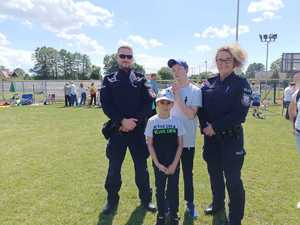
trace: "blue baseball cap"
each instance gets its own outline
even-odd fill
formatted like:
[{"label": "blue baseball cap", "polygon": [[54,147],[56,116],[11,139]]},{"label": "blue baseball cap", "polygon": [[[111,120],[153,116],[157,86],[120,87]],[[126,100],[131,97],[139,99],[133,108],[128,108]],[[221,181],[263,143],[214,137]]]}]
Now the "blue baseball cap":
[{"label": "blue baseball cap", "polygon": [[185,61],[181,60],[170,59],[169,61],[168,59],[168,64],[167,62],[169,68],[171,68],[175,65],[177,64],[182,66],[182,68],[183,66],[185,70],[188,71],[188,65]]}]

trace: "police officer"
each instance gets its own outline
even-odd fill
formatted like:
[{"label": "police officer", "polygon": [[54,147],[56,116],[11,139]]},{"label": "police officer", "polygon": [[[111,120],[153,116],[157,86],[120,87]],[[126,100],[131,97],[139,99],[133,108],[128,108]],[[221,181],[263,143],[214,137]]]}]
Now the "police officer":
[{"label": "police officer", "polygon": [[[218,50],[215,59],[219,73],[205,82],[202,87],[203,107],[199,109],[198,114],[202,134],[204,135],[203,158],[207,163],[207,167],[210,179],[213,198],[212,204],[205,210],[206,214],[214,214],[213,224],[240,225],[244,215],[245,197],[245,192],[241,178],[241,170],[243,165],[245,152],[243,145],[244,141],[242,124],[246,118],[250,104],[250,99],[252,91],[246,79],[239,77],[234,73],[234,69],[242,65],[245,60],[246,56],[242,49],[237,45],[231,45],[222,47]],[[229,220],[227,221],[225,210],[225,179],[227,189],[229,196]]]},{"label": "police officer", "polygon": [[133,51],[131,47],[127,46],[120,46],[117,52],[117,61],[120,69],[116,72],[104,77],[101,92],[101,103],[103,111],[111,120],[114,126],[118,128],[112,133],[109,139],[106,150],[106,155],[109,161],[109,165],[108,172],[105,183],[105,188],[107,192],[107,202],[103,209],[102,213],[106,214],[110,214],[117,208],[119,200],[118,193],[121,187],[121,168],[126,152],[128,146],[131,156],[133,160],[135,172],[135,182],[138,188],[141,204],[146,210],[155,212],[156,208],[151,202],[152,194],[149,182],[149,176],[147,168],[147,158],[149,155],[146,144],[144,134],[144,130],[146,123],[146,119],[151,113],[152,102],[153,100],[146,85],[146,79],[142,74],[135,72],[131,69],[133,64]]}]

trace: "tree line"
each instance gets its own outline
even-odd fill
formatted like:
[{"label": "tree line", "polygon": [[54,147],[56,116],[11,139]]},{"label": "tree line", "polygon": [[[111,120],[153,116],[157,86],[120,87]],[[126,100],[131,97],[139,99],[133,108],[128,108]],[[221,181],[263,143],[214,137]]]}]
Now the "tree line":
[{"label": "tree line", "polygon": [[[67,80],[75,80],[98,79],[102,79],[102,71],[100,67],[92,64],[88,55],[75,52],[73,53],[64,49],[58,50],[54,48],[45,46],[36,48],[32,56],[34,63],[34,67],[30,69],[31,75],[25,73],[25,71],[20,68],[15,69],[13,73],[15,79],[31,79],[54,80],[60,79]],[[118,70],[118,66],[116,56],[116,54],[105,55],[103,62],[103,75],[110,74]],[[251,63],[241,75],[250,79],[255,77],[255,73],[258,72],[265,71],[265,66],[261,63]],[[167,67],[162,67],[157,71],[158,79],[165,80],[172,80],[173,78],[172,71]],[[271,64],[270,69],[273,73],[272,79],[278,79],[281,63],[281,57]],[[191,79],[200,80],[206,79],[213,74],[210,70],[199,74],[191,74]],[[141,64],[134,63],[133,67],[135,71],[145,74],[145,69]],[[5,67],[0,66],[0,69]]]}]

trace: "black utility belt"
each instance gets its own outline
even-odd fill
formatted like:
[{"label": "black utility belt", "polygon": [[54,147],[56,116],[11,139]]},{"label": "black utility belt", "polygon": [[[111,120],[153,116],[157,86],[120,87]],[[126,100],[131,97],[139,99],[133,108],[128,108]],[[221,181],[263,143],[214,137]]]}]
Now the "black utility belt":
[{"label": "black utility belt", "polygon": [[242,126],[237,126],[233,128],[232,128],[222,131],[217,132],[218,135],[225,136],[237,136],[241,130],[242,128]]}]

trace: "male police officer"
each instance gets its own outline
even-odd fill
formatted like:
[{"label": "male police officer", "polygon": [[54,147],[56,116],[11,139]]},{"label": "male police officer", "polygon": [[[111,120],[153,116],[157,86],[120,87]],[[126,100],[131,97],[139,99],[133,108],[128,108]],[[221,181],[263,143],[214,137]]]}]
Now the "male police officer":
[{"label": "male police officer", "polygon": [[152,102],[153,100],[146,85],[146,79],[142,74],[134,72],[131,68],[133,64],[133,51],[131,47],[127,46],[120,46],[117,52],[117,60],[119,67],[118,71],[109,75],[104,78],[101,90],[101,103],[103,111],[110,119],[117,130],[110,135],[106,150],[106,154],[109,161],[108,173],[106,179],[105,186],[107,193],[107,203],[102,212],[105,214],[110,214],[117,208],[119,200],[118,193],[121,187],[121,168],[126,152],[128,146],[134,163],[135,173],[135,181],[139,191],[139,196],[142,206],[149,211],[155,212],[156,209],[151,202],[151,197],[152,193],[150,187],[149,180],[149,176],[147,168],[147,158],[149,155],[146,144],[144,134],[146,119],[151,113]]}]

